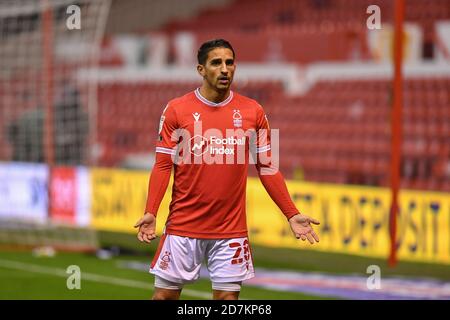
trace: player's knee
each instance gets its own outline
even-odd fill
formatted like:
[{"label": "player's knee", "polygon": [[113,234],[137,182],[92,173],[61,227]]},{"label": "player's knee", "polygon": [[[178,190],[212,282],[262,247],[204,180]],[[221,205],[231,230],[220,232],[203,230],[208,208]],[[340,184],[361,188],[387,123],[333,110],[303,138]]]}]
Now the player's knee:
[{"label": "player's knee", "polygon": [[239,296],[239,292],[218,291],[216,290],[215,290],[213,296],[214,300],[238,300]]},{"label": "player's knee", "polygon": [[178,300],[180,296],[181,291],[175,290],[165,289],[155,288],[155,290],[152,300]]},{"label": "player's knee", "polygon": [[213,282],[212,286],[213,290],[213,298],[216,300],[236,300],[239,298],[239,294],[241,289],[241,282],[221,283],[219,283]]},{"label": "player's knee", "polygon": [[183,285],[178,283],[172,282],[168,280],[162,278],[156,275],[155,280],[155,290],[154,294],[152,298],[154,300],[175,300],[179,299]]}]

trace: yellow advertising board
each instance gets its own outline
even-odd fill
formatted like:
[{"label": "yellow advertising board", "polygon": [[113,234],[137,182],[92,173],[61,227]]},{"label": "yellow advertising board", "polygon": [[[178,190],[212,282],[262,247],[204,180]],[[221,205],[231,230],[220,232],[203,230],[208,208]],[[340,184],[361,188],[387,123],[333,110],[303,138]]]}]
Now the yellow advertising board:
[{"label": "yellow advertising board", "polygon": [[[149,172],[111,169],[97,169],[95,168],[91,170],[91,185],[92,189],[91,210],[91,223],[94,228],[101,230],[117,231],[124,232],[135,233],[136,229],[133,227],[136,222],[144,213],[147,195],[149,176]],[[160,235],[169,210],[170,194],[170,185],[161,204],[157,220],[157,231]]]},{"label": "yellow advertising board", "polygon": [[[345,253],[384,258],[388,257],[390,248],[389,227],[390,193],[388,189],[354,186],[348,186],[295,182],[288,182],[288,189],[297,206],[302,213],[315,217],[321,221],[321,225],[315,227],[320,237],[320,243],[315,245],[297,240],[292,234],[285,218],[267,194],[258,179],[248,179],[248,223],[252,243],[270,246],[298,248]],[[397,219],[397,236],[398,256],[400,260],[433,262],[450,264],[450,195],[443,193],[405,190],[400,193],[400,203],[401,211]]]},{"label": "yellow advertising board", "polygon": [[[284,216],[270,198],[258,178],[249,178],[247,189],[247,217],[250,240],[254,244],[277,247],[285,247],[345,253],[384,258],[388,257],[390,248],[389,229],[389,211],[390,193],[388,189],[378,188],[297,182],[288,181],[288,189],[297,206],[302,213],[315,217],[321,221],[321,225],[315,227],[320,237],[320,243],[313,246],[294,237]],[[397,222],[397,231],[398,259],[403,260],[433,262],[450,264],[450,195],[445,193],[414,191],[402,191],[400,195],[400,204],[401,210]],[[91,169],[92,193],[92,224],[96,229],[136,233],[133,224],[142,216],[145,206],[149,176],[149,172],[109,169]],[[170,183],[159,210],[157,221],[157,233],[161,234],[169,209],[171,187]]]}]

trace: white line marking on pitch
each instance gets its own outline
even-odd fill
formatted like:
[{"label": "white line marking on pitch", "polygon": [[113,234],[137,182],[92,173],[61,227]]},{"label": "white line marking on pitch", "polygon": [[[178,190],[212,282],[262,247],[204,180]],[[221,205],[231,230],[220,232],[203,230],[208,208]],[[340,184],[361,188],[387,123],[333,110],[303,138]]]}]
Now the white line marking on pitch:
[{"label": "white line marking on pitch", "polygon": [[[0,259],[0,267],[30,272],[39,273],[62,277],[66,278],[70,275],[63,269],[47,267],[31,264],[8,260]],[[154,286],[150,284],[144,283],[138,281],[118,278],[83,272],[81,274],[82,279],[95,282],[104,283],[135,288],[153,290]],[[211,299],[212,295],[207,293],[195,290],[187,289],[183,289],[183,293],[190,296],[200,298],[207,299]]]}]

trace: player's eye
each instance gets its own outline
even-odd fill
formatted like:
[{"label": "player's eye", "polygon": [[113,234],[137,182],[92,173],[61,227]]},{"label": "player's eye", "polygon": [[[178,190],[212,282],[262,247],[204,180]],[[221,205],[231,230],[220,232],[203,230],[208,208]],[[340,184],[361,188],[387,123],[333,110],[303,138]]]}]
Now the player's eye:
[{"label": "player's eye", "polygon": [[226,65],[228,65],[229,66],[234,64],[234,60],[230,59],[228,60],[226,60]]},{"label": "player's eye", "polygon": [[219,65],[221,62],[221,60],[212,60],[211,63],[213,65]]}]

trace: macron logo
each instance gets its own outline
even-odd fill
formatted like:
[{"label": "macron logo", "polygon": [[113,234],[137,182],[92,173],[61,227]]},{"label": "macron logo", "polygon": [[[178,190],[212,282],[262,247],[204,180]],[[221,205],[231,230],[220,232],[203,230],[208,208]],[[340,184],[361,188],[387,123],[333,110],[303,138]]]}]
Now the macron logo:
[{"label": "macron logo", "polygon": [[192,114],[196,122],[199,121],[200,115],[200,113],[196,112]]}]

